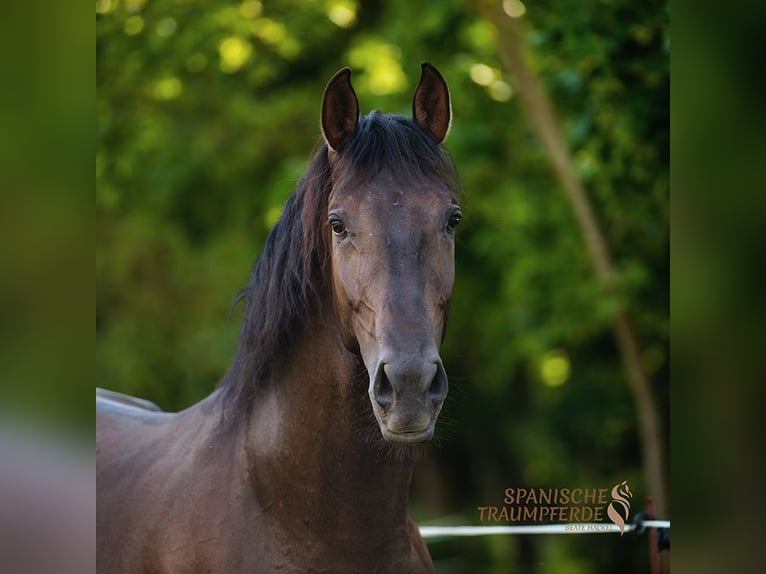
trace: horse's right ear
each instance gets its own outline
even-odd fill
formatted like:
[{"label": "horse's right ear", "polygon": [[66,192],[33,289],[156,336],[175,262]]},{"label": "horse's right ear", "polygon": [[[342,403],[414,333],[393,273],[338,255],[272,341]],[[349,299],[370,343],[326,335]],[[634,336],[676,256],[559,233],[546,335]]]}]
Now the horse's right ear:
[{"label": "horse's right ear", "polygon": [[351,69],[347,67],[338,71],[330,80],[325,89],[322,103],[321,124],[324,137],[331,149],[337,151],[346,139],[355,129],[359,116],[359,105],[358,100],[350,81]]},{"label": "horse's right ear", "polygon": [[416,89],[413,101],[413,118],[422,126],[429,130],[437,142],[441,143],[448,134],[451,120],[451,111],[449,90],[446,81],[439,71],[431,64],[424,62],[421,67],[422,71],[420,80]]}]

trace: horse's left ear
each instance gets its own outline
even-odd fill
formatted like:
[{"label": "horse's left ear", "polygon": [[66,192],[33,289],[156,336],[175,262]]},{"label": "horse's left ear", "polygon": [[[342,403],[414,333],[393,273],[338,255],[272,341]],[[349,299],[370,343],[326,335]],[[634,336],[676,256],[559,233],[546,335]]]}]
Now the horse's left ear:
[{"label": "horse's left ear", "polygon": [[422,126],[429,130],[437,142],[443,142],[450,128],[451,116],[450,96],[447,84],[440,72],[431,64],[425,62],[421,66],[422,70],[420,79],[413,98],[413,118]]}]

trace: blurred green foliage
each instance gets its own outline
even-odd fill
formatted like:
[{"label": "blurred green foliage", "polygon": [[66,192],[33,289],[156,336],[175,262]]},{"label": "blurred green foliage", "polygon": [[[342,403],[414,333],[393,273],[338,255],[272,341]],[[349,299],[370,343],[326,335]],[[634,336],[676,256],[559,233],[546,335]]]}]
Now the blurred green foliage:
[{"label": "blurred green foliage", "polygon": [[[327,0],[222,1],[178,0],[97,0],[97,131],[96,180],[97,237],[97,385],[152,399],[167,409],[181,409],[209,393],[234,354],[240,311],[229,306],[319,141],[319,104],[324,83],[338,68],[350,64],[363,111],[408,112],[421,61],[432,61],[449,80],[455,120],[447,143],[463,179],[465,221],[459,231],[456,285],[448,335],[443,350],[451,385],[436,447],[417,469],[411,507],[420,522],[477,524],[476,506],[500,503],[507,485],[609,487],[622,479],[631,482],[636,513],[645,497],[635,414],[611,331],[611,317],[622,304],[631,308],[667,429],[669,322],[669,9],[667,3],[620,0],[505,3],[509,13],[523,9],[531,65],[542,78],[556,106],[578,172],[588,191],[619,270],[620,293],[606,297],[594,278],[574,218],[541,150],[521,115],[511,83],[501,70],[493,28],[468,3],[452,0],[438,2]],[[433,542],[430,547],[440,572],[647,572],[646,540],[590,536],[563,537],[497,537]]]}]

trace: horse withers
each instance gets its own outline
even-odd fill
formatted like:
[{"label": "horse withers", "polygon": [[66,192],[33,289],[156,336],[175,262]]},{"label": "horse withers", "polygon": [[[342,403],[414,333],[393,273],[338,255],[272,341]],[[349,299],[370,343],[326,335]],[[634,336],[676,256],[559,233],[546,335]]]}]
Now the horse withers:
[{"label": "horse withers", "polygon": [[213,394],[180,413],[162,413],[151,403],[116,394],[97,394],[97,564],[99,572],[431,572],[433,563],[406,506],[417,446],[430,440],[449,387],[438,349],[444,337],[454,278],[454,231],[462,216],[458,203],[459,181],[453,163],[440,145],[449,131],[451,112],[447,83],[434,67],[425,63],[413,99],[413,118],[372,112],[361,118],[349,68],[336,73],[325,88],[320,115],[324,142],[270,234],[244,293],[245,314],[236,356]]}]

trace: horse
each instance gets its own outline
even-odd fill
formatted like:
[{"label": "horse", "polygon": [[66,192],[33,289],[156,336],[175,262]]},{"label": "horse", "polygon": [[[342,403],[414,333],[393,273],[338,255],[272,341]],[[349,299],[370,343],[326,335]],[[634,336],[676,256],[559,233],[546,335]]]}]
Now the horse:
[{"label": "horse", "polygon": [[445,334],[454,281],[454,235],[462,214],[459,206],[460,184],[455,165],[442,145],[452,122],[448,83],[434,66],[424,62],[412,102],[412,118],[373,111],[361,117],[349,67],[336,72],[324,90],[321,107],[321,145],[268,237],[244,290],[244,316],[234,361],[211,394],[198,403],[177,413],[163,412],[152,403],[109,392],[97,393],[97,569],[102,572],[314,572],[415,573],[435,570],[427,548],[407,510],[410,482],[418,454],[430,439],[449,388],[439,350]]}]

